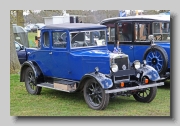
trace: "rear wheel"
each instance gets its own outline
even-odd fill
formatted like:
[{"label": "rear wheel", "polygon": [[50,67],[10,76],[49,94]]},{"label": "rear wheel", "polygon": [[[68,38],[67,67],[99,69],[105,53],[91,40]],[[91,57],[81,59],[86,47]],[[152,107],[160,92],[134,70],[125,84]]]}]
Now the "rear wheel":
[{"label": "rear wheel", "polygon": [[142,89],[144,90],[140,91],[133,95],[133,96],[137,101],[142,102],[149,103],[150,102],[155,98],[157,90],[157,87],[149,87],[151,88]]},{"label": "rear wheel", "polygon": [[35,75],[33,70],[31,70],[33,69],[29,67],[26,69],[25,78],[25,84],[27,92],[33,95],[37,95],[40,94],[40,93],[42,89],[42,87],[40,87],[36,86],[37,82],[35,78]]},{"label": "rear wheel", "polygon": [[84,98],[89,107],[96,110],[102,110],[106,108],[109,102],[109,94],[105,94],[105,91],[97,81],[93,79],[91,79],[86,82],[83,90],[84,94]]}]

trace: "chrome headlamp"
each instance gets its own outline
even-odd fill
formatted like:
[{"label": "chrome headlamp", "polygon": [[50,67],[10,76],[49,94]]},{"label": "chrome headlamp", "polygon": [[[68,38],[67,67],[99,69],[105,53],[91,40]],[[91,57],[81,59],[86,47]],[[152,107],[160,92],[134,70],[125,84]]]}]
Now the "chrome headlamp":
[{"label": "chrome headlamp", "polygon": [[113,72],[117,72],[118,71],[118,67],[117,64],[113,63],[111,66],[112,73]]},{"label": "chrome headlamp", "polygon": [[139,69],[141,65],[141,63],[137,60],[133,62],[133,65],[135,69]]}]

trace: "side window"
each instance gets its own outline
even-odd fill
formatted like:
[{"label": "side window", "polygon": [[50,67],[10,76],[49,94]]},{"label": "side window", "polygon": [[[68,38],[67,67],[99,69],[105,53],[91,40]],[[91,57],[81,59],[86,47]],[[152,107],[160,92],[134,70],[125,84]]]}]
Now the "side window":
[{"label": "side window", "polygon": [[153,32],[154,37],[155,41],[170,41],[170,23],[168,22],[154,22],[152,26]]},{"label": "side window", "polygon": [[44,47],[49,47],[50,43],[49,42],[49,32],[44,32],[43,36],[44,40]]},{"label": "side window", "polygon": [[115,41],[115,26],[112,22],[112,24],[105,24],[108,28],[107,29],[108,41],[113,42]]},{"label": "side window", "polygon": [[134,38],[135,42],[139,42],[146,41],[144,42],[148,41],[149,43],[148,38],[149,34],[150,36],[150,23],[135,23],[134,26],[134,32],[135,30],[134,34]]},{"label": "side window", "polygon": [[53,39],[53,48],[66,48],[67,44],[67,34],[68,33],[64,32],[57,31],[52,33]]},{"label": "side window", "polygon": [[118,40],[121,42],[132,42],[132,23],[126,22],[121,22],[123,23],[119,23],[117,27],[119,28],[117,28],[118,36]]}]

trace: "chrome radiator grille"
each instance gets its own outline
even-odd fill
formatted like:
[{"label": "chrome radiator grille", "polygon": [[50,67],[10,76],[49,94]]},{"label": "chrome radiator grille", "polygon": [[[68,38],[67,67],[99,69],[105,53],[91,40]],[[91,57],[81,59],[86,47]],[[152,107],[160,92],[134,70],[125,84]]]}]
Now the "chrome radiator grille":
[{"label": "chrome radiator grille", "polygon": [[[128,57],[124,57],[122,58],[118,58],[114,59],[114,61],[118,66],[119,70],[125,70],[129,69],[129,65],[127,64],[129,64],[128,59]],[[114,79],[115,83],[116,82],[122,81],[129,80],[129,76],[115,76]]]},{"label": "chrome radiator grille", "polygon": [[123,57],[125,58],[117,58],[116,57],[115,62],[118,66],[119,70],[123,70],[123,65],[125,65],[127,70],[128,69],[129,69],[128,61],[128,57]]}]

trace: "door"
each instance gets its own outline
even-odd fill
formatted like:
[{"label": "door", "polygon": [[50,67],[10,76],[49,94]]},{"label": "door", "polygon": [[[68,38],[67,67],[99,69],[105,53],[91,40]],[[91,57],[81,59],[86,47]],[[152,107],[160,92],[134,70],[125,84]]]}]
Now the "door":
[{"label": "door", "polygon": [[69,63],[69,55],[68,51],[69,52],[67,48],[67,32],[65,31],[55,31],[51,34],[53,39],[51,55],[52,59],[51,61],[53,65],[53,75],[54,77],[63,78],[69,79],[70,78]]},{"label": "door", "polygon": [[150,22],[135,22],[134,24],[133,22],[134,28],[134,43],[133,41],[134,49],[134,59],[136,60],[140,60],[142,62],[144,54],[146,50],[150,45],[150,40],[149,42],[148,36],[149,36],[151,31],[151,27]]},{"label": "door", "polygon": [[47,31],[42,31],[41,34],[41,49],[35,53],[35,55],[34,59],[38,64],[44,75],[44,76],[53,77],[53,63],[51,62],[52,60],[51,53],[52,55],[51,44],[50,33],[47,29]]}]

